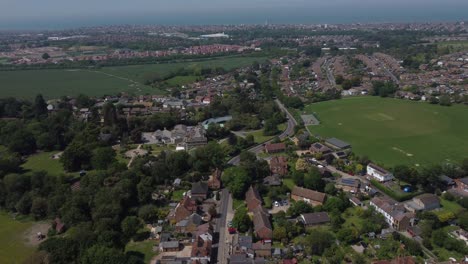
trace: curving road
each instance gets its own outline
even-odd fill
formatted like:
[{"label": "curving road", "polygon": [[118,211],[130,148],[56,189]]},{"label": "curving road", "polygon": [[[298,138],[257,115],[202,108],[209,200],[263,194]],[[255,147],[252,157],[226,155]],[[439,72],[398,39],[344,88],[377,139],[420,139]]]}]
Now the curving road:
[{"label": "curving road", "polygon": [[[282,140],[290,136],[294,135],[294,127],[298,124],[297,122],[284,105],[277,99],[275,101],[276,105],[277,104],[281,111],[285,113],[287,117],[288,121],[287,122],[287,127],[278,137]],[[273,140],[270,140],[260,144],[252,147],[247,150],[255,154],[258,154],[262,152],[264,148],[264,144],[270,143]],[[228,164],[233,165],[238,165],[240,161],[240,157],[239,155],[232,158],[232,159],[228,161]]]}]

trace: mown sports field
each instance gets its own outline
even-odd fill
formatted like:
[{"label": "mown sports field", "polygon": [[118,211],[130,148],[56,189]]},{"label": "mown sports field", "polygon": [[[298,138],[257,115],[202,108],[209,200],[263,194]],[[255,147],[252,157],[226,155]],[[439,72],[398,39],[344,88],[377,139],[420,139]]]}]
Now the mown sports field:
[{"label": "mown sports field", "polygon": [[308,113],[314,113],[320,121],[321,125],[308,127],[313,134],[325,137],[336,137],[352,144],[353,151],[360,155],[367,155],[371,160],[389,166],[393,166],[398,164],[421,165],[435,164],[447,161],[457,162],[464,158],[468,157],[468,107],[464,105],[455,105],[447,107],[421,102],[375,97],[356,97],[339,100],[324,102],[308,105],[305,110]]},{"label": "mown sports field", "polygon": [[[143,94],[159,94],[167,92],[143,84],[146,77],[156,74],[160,76],[164,76],[181,68],[204,67],[222,67],[227,70],[251,65],[255,61],[261,62],[267,59],[266,57],[222,57],[195,61],[153,64],[106,67],[99,69],[59,69],[8,71],[0,71],[0,98],[9,97],[32,99],[40,92],[46,99],[59,98],[64,95],[71,96],[80,94],[84,94],[92,96],[115,95],[121,92],[125,92],[136,95]],[[168,81],[172,85],[178,85],[186,83],[197,79],[192,76],[178,76]]]}]

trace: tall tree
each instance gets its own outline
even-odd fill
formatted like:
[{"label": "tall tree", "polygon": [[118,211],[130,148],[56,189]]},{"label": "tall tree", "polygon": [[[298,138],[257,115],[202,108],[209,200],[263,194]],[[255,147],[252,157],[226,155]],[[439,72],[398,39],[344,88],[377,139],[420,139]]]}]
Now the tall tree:
[{"label": "tall tree", "polygon": [[41,94],[38,94],[35,99],[35,101],[33,107],[33,111],[36,118],[42,118],[46,116],[48,111],[47,108],[47,104]]}]

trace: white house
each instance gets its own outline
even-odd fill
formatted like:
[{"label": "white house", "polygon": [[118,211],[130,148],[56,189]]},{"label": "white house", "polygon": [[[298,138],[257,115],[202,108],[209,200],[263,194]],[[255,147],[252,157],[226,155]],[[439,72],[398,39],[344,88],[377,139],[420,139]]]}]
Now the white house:
[{"label": "white house", "polygon": [[367,174],[378,180],[380,182],[384,182],[392,180],[394,177],[391,173],[384,169],[374,164],[370,163],[367,167]]}]

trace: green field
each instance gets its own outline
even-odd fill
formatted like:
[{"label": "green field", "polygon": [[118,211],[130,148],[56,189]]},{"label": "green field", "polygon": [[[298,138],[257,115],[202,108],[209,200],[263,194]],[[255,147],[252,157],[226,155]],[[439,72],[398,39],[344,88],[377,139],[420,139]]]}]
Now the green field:
[{"label": "green field", "polygon": [[140,253],[144,255],[144,262],[149,264],[151,260],[157,253],[153,251],[153,247],[156,243],[154,241],[148,240],[150,241],[144,241],[136,242],[132,241],[127,244],[125,250],[127,252],[131,251]]},{"label": "green field", "polygon": [[[161,94],[167,92],[143,84],[146,78],[155,74],[162,76],[184,67],[222,67],[228,70],[235,68],[251,65],[253,61],[264,61],[267,57],[225,57],[194,62],[184,62],[157,64],[105,67],[101,69],[78,69],[72,70],[68,69],[46,70],[4,71],[0,71],[0,83],[2,83],[2,87],[0,91],[0,98],[9,96],[23,98],[32,99],[36,95],[40,93],[47,98],[59,98],[64,95],[71,95],[86,94],[91,96],[114,95],[121,92],[126,92],[132,94]],[[177,83],[188,82],[187,78],[177,78],[173,82]]]},{"label": "green field", "polygon": [[458,41],[450,41],[438,42],[437,45],[439,49],[445,48],[449,48],[450,50],[455,51],[468,50],[468,41],[465,41],[462,40]]},{"label": "green field", "polygon": [[222,67],[227,70],[243,67],[251,65],[255,61],[263,61],[267,59],[266,57],[226,57],[224,58],[220,58],[204,60],[201,61],[187,62],[165,63],[148,65],[136,65],[113,67],[107,67],[102,69],[103,72],[122,77],[131,79],[136,81],[143,82],[147,76],[156,73],[160,76],[164,76],[181,68],[192,68],[201,67],[199,68],[208,67],[212,68],[215,67]]},{"label": "green field", "polygon": [[180,86],[198,81],[200,77],[198,76],[177,76],[167,80],[166,83],[171,86]]},{"label": "green field", "polygon": [[399,164],[420,165],[434,164],[449,161],[457,162],[468,156],[468,107],[461,105],[455,105],[447,107],[420,102],[374,97],[355,97],[335,101],[331,101],[312,104],[306,107],[307,113],[316,113],[321,121],[321,125],[308,127],[312,134],[319,135],[324,138],[329,137],[335,137],[351,143],[354,152],[360,155],[367,155],[371,160],[391,166]]},{"label": "green field", "polygon": [[27,221],[14,220],[11,216],[4,212],[0,212],[0,263],[9,263],[13,264],[18,263],[22,263],[27,257],[35,251],[34,247],[30,247],[24,244],[24,240],[23,233],[33,225],[33,222]]},{"label": "green field", "polygon": [[27,160],[22,166],[25,170],[34,171],[45,171],[52,175],[56,176],[65,173],[62,165],[58,159],[52,159],[51,156],[59,152],[45,152],[32,155]]}]

